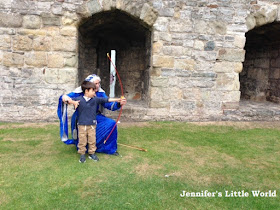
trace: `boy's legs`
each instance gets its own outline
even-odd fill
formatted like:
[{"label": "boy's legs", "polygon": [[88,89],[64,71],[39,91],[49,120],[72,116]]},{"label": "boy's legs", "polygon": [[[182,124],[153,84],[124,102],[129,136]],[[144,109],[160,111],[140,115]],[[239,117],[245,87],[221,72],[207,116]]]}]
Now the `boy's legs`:
[{"label": "boy's legs", "polygon": [[87,127],[84,125],[78,125],[79,137],[78,149],[78,153],[82,155],[85,155],[87,142]]},{"label": "boy's legs", "polygon": [[96,149],[96,125],[90,125],[92,126],[88,126],[88,151],[89,155],[91,155],[95,153]]},{"label": "boy's legs", "polygon": [[98,161],[99,159],[95,154],[96,148],[97,150],[96,145],[96,125],[92,125],[88,130],[88,148],[89,158],[95,161]]}]

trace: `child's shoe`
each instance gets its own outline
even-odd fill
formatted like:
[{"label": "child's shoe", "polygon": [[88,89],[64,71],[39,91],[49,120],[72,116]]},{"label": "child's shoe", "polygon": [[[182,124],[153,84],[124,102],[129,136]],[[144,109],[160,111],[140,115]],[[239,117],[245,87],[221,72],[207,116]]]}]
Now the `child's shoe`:
[{"label": "child's shoe", "polygon": [[95,154],[91,154],[90,156],[89,154],[89,159],[91,159],[95,161],[99,161],[99,159]]},{"label": "child's shoe", "polygon": [[79,162],[82,163],[86,162],[86,158],[85,155],[81,155],[80,158]]}]

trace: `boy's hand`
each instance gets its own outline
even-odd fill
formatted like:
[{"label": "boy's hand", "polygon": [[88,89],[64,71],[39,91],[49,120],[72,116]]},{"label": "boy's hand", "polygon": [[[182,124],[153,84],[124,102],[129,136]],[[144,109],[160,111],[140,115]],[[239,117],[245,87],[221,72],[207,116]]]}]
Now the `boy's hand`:
[{"label": "boy's hand", "polygon": [[79,102],[81,101],[73,101],[74,109],[77,109],[78,105],[79,107]]}]

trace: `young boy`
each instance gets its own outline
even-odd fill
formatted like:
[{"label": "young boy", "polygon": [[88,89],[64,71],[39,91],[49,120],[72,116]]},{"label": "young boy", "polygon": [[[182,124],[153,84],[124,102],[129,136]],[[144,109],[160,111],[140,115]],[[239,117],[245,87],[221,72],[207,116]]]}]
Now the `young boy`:
[{"label": "young boy", "polygon": [[119,102],[122,100],[119,98],[114,98],[116,99],[108,98],[96,97],[96,86],[93,82],[85,81],[80,85],[85,96],[79,96],[79,97],[68,100],[68,103],[74,105],[75,109],[77,108],[78,112],[78,127],[79,135],[78,152],[81,156],[79,162],[83,164],[86,160],[85,156],[86,150],[86,145],[88,144],[89,159],[96,161],[100,159],[95,155],[96,147],[96,115],[97,105],[102,103],[111,102]]}]

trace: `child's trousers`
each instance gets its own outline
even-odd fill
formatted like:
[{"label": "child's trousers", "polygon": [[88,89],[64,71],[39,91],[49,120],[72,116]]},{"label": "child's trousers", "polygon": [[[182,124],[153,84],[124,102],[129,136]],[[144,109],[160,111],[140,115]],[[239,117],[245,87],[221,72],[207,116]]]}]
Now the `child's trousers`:
[{"label": "child's trousers", "polygon": [[82,155],[86,153],[86,146],[88,143],[88,152],[90,155],[95,153],[96,149],[96,125],[78,125],[79,138],[78,149],[78,153]]}]

